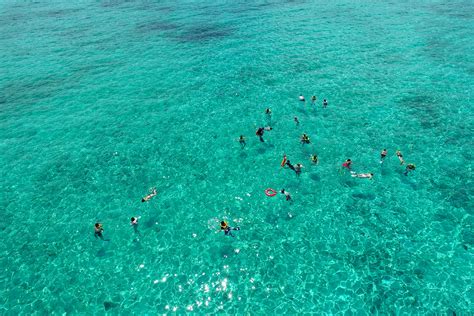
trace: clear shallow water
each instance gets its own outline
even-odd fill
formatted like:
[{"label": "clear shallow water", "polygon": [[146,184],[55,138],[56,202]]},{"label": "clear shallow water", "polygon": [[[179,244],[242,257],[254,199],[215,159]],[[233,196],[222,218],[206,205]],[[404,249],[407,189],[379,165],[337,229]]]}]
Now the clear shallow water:
[{"label": "clear shallow water", "polygon": [[[101,3],[62,4],[2,2],[0,14],[0,151],[2,196],[0,313],[122,313],[211,312],[292,314],[304,312],[400,313],[473,312],[473,249],[474,243],[472,190],[473,7],[471,2],[327,3],[299,1],[209,3],[205,2],[168,3],[110,1]],[[341,162],[351,157],[356,171],[376,173],[373,181],[354,179],[339,170]],[[284,151],[293,162],[302,162],[306,166],[300,178],[278,166]],[[242,228],[233,239],[217,232],[217,220],[225,218]],[[407,161],[417,164],[417,171],[406,178],[393,152],[401,149]],[[281,195],[270,199],[262,192],[267,187],[288,189],[294,200],[290,205]],[[257,126],[270,124],[274,127],[262,145],[254,135]],[[299,94],[318,96],[319,108],[296,101]],[[93,223],[104,223],[106,242],[93,238]],[[158,188],[158,197],[146,204],[139,201],[152,185]],[[129,225],[129,217],[141,216],[138,236]],[[304,131],[310,135],[313,145],[301,146],[297,140]],[[378,156],[381,148],[389,149],[389,157],[381,167]],[[241,134],[247,135],[247,147],[242,151],[236,139]],[[317,152],[321,164],[311,167],[308,155]],[[271,123],[264,116],[266,106],[273,109]],[[330,102],[326,110],[319,105],[324,97]],[[293,116],[298,116],[301,124],[295,127]]]}]

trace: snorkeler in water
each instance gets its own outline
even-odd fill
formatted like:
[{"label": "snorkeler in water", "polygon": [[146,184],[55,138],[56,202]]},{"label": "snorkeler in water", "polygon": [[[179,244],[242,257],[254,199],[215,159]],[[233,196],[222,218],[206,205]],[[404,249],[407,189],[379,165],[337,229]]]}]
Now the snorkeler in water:
[{"label": "snorkeler in water", "polygon": [[242,135],[241,134],[239,138],[239,142],[240,144],[242,149],[245,148],[246,144],[245,137]]},{"label": "snorkeler in water", "polygon": [[265,110],[265,114],[269,116],[271,116],[272,112],[270,108],[268,108]]},{"label": "snorkeler in water", "polygon": [[299,121],[297,117],[295,115],[294,120],[294,121],[296,124],[298,126],[300,122]]},{"label": "snorkeler in water", "polygon": [[409,164],[407,164],[404,174],[406,177],[408,174],[409,173],[416,170],[416,165],[411,163]]},{"label": "snorkeler in water", "polygon": [[300,176],[302,169],[303,168],[304,168],[302,164],[298,163],[294,166],[295,168],[294,170],[297,176]]},{"label": "snorkeler in water", "polygon": [[143,202],[147,202],[148,201],[152,198],[157,195],[156,187],[155,189],[154,187],[152,193],[148,194],[147,196],[143,197],[141,201]]},{"label": "snorkeler in water", "polygon": [[290,193],[284,189],[281,189],[280,193],[285,195],[286,201],[290,201],[292,199]]},{"label": "snorkeler in water", "polygon": [[310,143],[310,139],[308,135],[304,133],[301,137],[300,140],[301,143],[304,144],[308,144]]},{"label": "snorkeler in water", "polygon": [[256,132],[256,134],[259,138],[261,142],[265,142],[264,141],[263,137],[265,129],[263,127],[259,127]]},{"label": "snorkeler in water", "polygon": [[94,228],[94,234],[95,238],[99,237],[100,238],[103,240],[104,238],[103,239],[103,234],[102,234],[104,230],[102,224],[100,223],[95,223]]},{"label": "snorkeler in water", "polygon": [[388,153],[386,149],[383,149],[380,154],[380,163],[383,163],[385,158],[386,157]]},{"label": "snorkeler in water", "polygon": [[400,165],[403,165],[405,162],[402,154],[400,150],[398,150],[397,149],[396,154],[400,162]]},{"label": "snorkeler in water", "polygon": [[300,95],[299,98],[300,101],[304,102],[305,101],[305,97],[302,95]]},{"label": "snorkeler in water", "polygon": [[327,100],[325,98],[323,101],[323,108],[326,108],[328,104]]},{"label": "snorkeler in water", "polygon": [[141,217],[131,217],[130,224],[133,228],[136,233],[139,233],[138,228],[138,219]]},{"label": "snorkeler in water", "polygon": [[314,105],[317,98],[314,94],[311,98],[311,101],[313,105]]},{"label": "snorkeler in water", "polygon": [[317,155],[315,154],[314,154],[310,156],[311,161],[313,164],[317,164],[319,163],[319,159]]},{"label": "snorkeler in water", "polygon": [[351,159],[347,159],[342,165],[343,167],[348,169],[349,170],[351,169],[352,163]]},{"label": "snorkeler in water", "polygon": [[352,171],[351,170],[351,175],[352,177],[361,178],[367,178],[371,180],[372,179],[374,174],[372,173],[361,173],[359,174]]},{"label": "snorkeler in water", "polygon": [[285,166],[286,164],[291,170],[296,171],[294,166],[291,164],[290,160],[286,160]]},{"label": "snorkeler in water", "polygon": [[225,235],[229,235],[230,236],[235,237],[231,232],[231,230],[236,230],[236,231],[240,230],[240,227],[230,227],[225,221],[221,221],[220,225],[220,229],[223,230],[224,230]]}]

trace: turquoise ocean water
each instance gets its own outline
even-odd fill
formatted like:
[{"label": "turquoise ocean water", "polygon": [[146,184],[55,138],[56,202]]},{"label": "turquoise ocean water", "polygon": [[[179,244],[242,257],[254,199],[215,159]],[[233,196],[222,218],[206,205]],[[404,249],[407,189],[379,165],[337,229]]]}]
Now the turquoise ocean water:
[{"label": "turquoise ocean water", "polygon": [[[0,163],[1,172],[0,315],[61,313],[109,314],[206,313],[293,314],[307,312],[336,314],[397,313],[403,314],[474,313],[474,280],[473,159],[474,6],[472,1],[264,1],[90,1],[2,1],[0,8]],[[351,157],[354,171],[375,173],[374,180],[354,179],[340,170],[341,162]],[[283,154],[305,166],[299,179],[291,170],[279,168]],[[394,153],[399,148],[408,163],[415,163],[418,169],[406,177]],[[220,218],[241,229],[233,239],[218,231]],[[270,198],[263,193],[265,188],[286,189],[294,197],[291,204],[280,195]],[[93,238],[93,224],[103,222],[106,241]],[[262,144],[255,135],[256,127],[272,125]],[[318,96],[317,106],[297,101],[300,94]],[[157,188],[159,195],[147,203],[139,202],[152,186]],[[306,131],[313,143],[302,147],[298,137]],[[131,216],[141,216],[137,234],[129,224]],[[379,163],[379,152],[385,147],[390,152],[384,164]],[[236,140],[241,133],[248,138],[243,151]],[[309,155],[317,153],[320,165],[311,165]],[[267,106],[273,110],[271,120],[263,113]],[[320,104],[324,97],[330,103],[325,110]]]}]

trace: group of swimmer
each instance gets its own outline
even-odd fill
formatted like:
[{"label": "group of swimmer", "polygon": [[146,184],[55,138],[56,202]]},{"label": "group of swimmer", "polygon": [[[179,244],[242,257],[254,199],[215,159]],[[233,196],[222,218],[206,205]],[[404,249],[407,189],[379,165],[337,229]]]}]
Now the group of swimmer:
[{"label": "group of swimmer", "polygon": [[[342,165],[342,170],[347,169],[353,178],[365,178],[371,180],[373,179],[374,173],[358,173],[352,170],[352,159],[347,159]],[[293,165],[284,153],[283,159],[281,163],[281,167],[287,167],[295,172],[296,176],[299,177],[304,167],[301,163],[298,163]],[[224,220],[220,222],[220,230],[223,231],[225,236],[236,237],[232,233],[232,231],[239,231],[241,227],[232,227]],[[104,229],[102,223],[97,222],[94,226],[94,236],[103,240],[108,241],[110,239],[104,239],[103,233]],[[256,136],[259,138],[260,142],[266,142],[263,138],[265,131],[270,131],[274,129],[270,126],[263,127],[258,127],[256,131]],[[157,195],[157,192],[156,188],[152,188],[150,193],[145,196],[141,199],[141,202],[147,202]],[[130,224],[133,228],[135,232],[139,234],[138,227],[138,219],[141,217],[131,217]],[[309,144],[312,142],[306,133],[303,133],[300,138],[301,145]],[[406,165],[404,175],[406,176],[415,170],[416,166],[414,164],[410,163]],[[387,149],[383,149],[380,154],[380,164],[383,164],[388,154]],[[315,154],[310,154],[310,162],[315,165],[319,164],[319,157]],[[292,201],[291,194],[283,188],[279,192],[285,196],[286,201]],[[242,149],[246,148],[246,138],[241,134],[238,140]],[[396,150],[396,155],[400,162],[400,165],[404,165],[405,161],[400,150]],[[266,108],[265,114],[270,117],[272,112],[270,108]],[[322,107],[325,108],[329,105],[325,98],[322,103]],[[317,97],[313,95],[311,98],[311,103],[315,104]],[[300,94],[299,101],[306,102],[304,96]],[[300,122],[297,117],[294,117],[294,121],[298,126]],[[272,189],[267,189],[273,191],[272,196],[276,194],[276,191]]]},{"label": "group of swimmer", "polygon": [[[328,106],[328,103],[326,99],[323,99],[322,105],[324,109],[325,108]],[[317,98],[314,94],[311,98],[311,103],[314,105],[317,99]],[[306,102],[305,97],[302,95],[300,95],[299,98],[300,101],[305,102]]]},{"label": "group of swimmer", "polygon": [[[227,236],[235,237],[231,231],[236,231],[240,230],[240,227],[230,227],[226,221],[221,221],[220,226],[220,230]],[[104,232],[103,223],[97,222],[94,226],[94,234],[95,238],[99,238],[105,241],[110,241],[110,239],[104,239],[103,232]],[[147,202],[157,195],[157,191],[156,188],[152,188],[150,193],[145,196],[141,199],[141,202]],[[141,217],[131,217],[130,224],[134,228],[135,233],[140,234],[138,230],[138,221]],[[287,201],[291,198],[287,192]],[[284,194],[284,190],[282,190],[282,194]]]},{"label": "group of swimmer", "polygon": [[[358,173],[352,170],[352,159],[347,159],[342,165],[342,170],[347,169],[353,178],[358,178],[373,179],[374,173]],[[300,176],[303,166],[301,163],[293,165],[285,154],[280,167],[287,167],[295,172],[296,176]],[[265,131],[270,131],[273,129],[270,125],[265,127],[257,127],[256,134],[259,138],[260,142],[264,142],[263,136]],[[300,142],[302,145],[311,144],[311,140],[307,134],[303,133],[300,138]],[[406,164],[404,175],[406,176],[415,170],[416,166],[412,163]],[[383,163],[388,154],[387,149],[383,149],[380,154],[380,163]],[[309,156],[312,164],[319,164],[319,158],[315,153]],[[240,134],[239,142],[243,150],[246,146],[246,140],[244,136]],[[405,164],[403,156],[400,150],[397,150],[396,153],[401,165]],[[291,200],[290,194],[283,189],[279,192],[285,195],[287,201]],[[264,113],[271,118],[272,112],[270,108],[266,108]],[[322,107],[327,108],[328,104],[327,100],[323,98]],[[310,102],[314,105],[316,103],[317,97],[313,95]],[[306,102],[305,97],[301,94],[298,99],[302,102]],[[300,122],[297,117],[294,117],[294,121],[298,126]]]},{"label": "group of swimmer", "polygon": [[[351,170],[350,171],[352,163],[351,159],[347,159],[342,165],[343,167],[349,169],[352,177],[373,179],[372,178],[374,174],[372,173],[362,173],[358,174]],[[416,168],[415,164],[410,163],[406,166],[404,174],[406,176],[411,172],[415,170]],[[380,154],[380,162],[382,165],[384,161],[388,154],[388,153],[387,149],[383,149]],[[403,165],[405,162],[402,154],[400,150],[396,150],[396,155],[400,161],[400,165]]]},{"label": "group of swimmer", "polygon": [[[99,238],[105,241],[111,241],[108,239],[104,239],[103,232],[104,231],[103,224],[99,222],[96,222],[94,226],[94,234],[95,238]],[[148,194],[141,199],[141,202],[147,202],[157,195],[157,191],[156,188],[151,188]],[[131,217],[130,221],[130,225],[131,225],[135,232],[135,233],[140,234],[138,230],[138,221],[141,217]]]}]

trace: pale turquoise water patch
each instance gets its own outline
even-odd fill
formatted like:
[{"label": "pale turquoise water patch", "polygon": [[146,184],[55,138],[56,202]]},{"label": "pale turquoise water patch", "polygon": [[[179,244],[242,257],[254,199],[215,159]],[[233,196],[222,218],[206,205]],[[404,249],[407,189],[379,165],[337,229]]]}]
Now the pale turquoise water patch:
[{"label": "pale turquoise water patch", "polygon": [[[1,313],[121,313],[212,312],[291,314],[304,312],[401,313],[473,313],[473,223],[472,183],[473,11],[472,2],[335,3],[300,1],[230,2],[226,3],[194,2],[107,1],[100,3],[2,3],[0,14],[0,143],[2,199],[1,250]],[[352,157],[355,171],[375,173],[374,181],[353,178],[339,171],[341,162]],[[300,178],[278,166],[283,153],[306,166]],[[215,232],[222,217],[241,227],[234,239]],[[399,148],[418,169],[406,178],[393,152]],[[294,203],[287,203],[282,196],[267,198],[262,191],[269,187],[291,191]],[[274,128],[261,144],[254,135],[256,127],[270,123]],[[106,242],[94,239],[92,226],[97,221],[104,223]],[[152,185],[158,188],[158,197],[146,204],[139,201]],[[299,94],[318,96],[318,107],[297,101]],[[129,227],[129,217],[140,215],[139,236]],[[303,132],[309,133],[313,144],[304,147],[297,141]],[[383,147],[390,151],[386,162],[380,166],[379,153]],[[236,140],[241,133],[247,136],[247,146],[243,151]],[[312,167],[308,155],[318,153],[320,164]],[[263,114],[266,106],[273,109],[271,121]],[[321,107],[323,97],[330,101],[326,110]],[[295,127],[294,116],[302,123]]]}]

